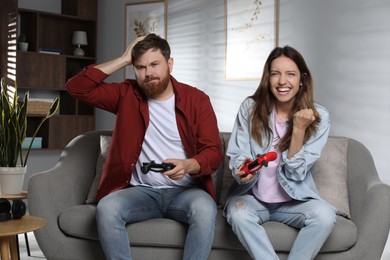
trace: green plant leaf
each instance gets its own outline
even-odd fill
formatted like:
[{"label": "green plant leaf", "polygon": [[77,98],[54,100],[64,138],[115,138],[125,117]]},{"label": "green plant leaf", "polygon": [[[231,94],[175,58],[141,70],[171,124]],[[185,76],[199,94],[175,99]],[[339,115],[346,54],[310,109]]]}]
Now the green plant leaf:
[{"label": "green plant leaf", "polygon": [[28,149],[25,157],[24,164],[22,164],[22,166],[26,166],[27,161],[32,145],[35,138],[39,130],[45,121],[54,115],[55,115],[59,107],[60,102],[60,98],[58,96],[53,102],[46,116],[42,119],[40,123],[36,129],[33,135]]},{"label": "green plant leaf", "polygon": [[19,98],[17,94],[17,86],[15,82],[14,91],[12,94],[12,89],[7,88],[4,77],[1,80],[1,95],[0,110],[1,114],[0,131],[0,167],[16,167],[19,160],[22,167],[26,166],[29,154],[34,140],[38,132],[45,121],[54,115],[55,115],[59,107],[60,101],[59,96],[53,101],[47,115],[43,118],[38,126],[35,130],[25,156],[23,159],[23,151],[22,144],[25,139],[27,130],[27,109],[29,97],[29,92],[27,91],[24,97],[23,101],[18,101]]}]

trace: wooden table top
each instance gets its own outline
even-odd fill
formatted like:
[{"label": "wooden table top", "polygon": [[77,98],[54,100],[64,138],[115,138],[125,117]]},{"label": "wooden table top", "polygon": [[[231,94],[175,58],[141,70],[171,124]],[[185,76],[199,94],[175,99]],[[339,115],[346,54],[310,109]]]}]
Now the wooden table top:
[{"label": "wooden table top", "polygon": [[28,195],[27,191],[23,191],[19,194],[0,194],[0,198],[3,198],[9,200],[17,200],[26,199]]},{"label": "wooden table top", "polygon": [[6,237],[29,232],[40,229],[41,228],[46,225],[47,221],[42,218],[28,215],[24,215],[21,219],[13,220],[15,219],[0,222],[0,237]]}]

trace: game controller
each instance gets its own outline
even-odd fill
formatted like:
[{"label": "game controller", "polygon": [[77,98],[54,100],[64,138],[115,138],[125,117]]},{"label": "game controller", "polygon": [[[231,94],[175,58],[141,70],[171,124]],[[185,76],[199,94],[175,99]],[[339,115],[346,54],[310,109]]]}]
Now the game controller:
[{"label": "game controller", "polygon": [[255,160],[248,160],[241,168],[240,170],[246,173],[241,176],[241,177],[245,177],[259,170],[262,166],[268,167],[268,163],[277,159],[278,154],[275,152],[269,152],[265,154],[258,154]]},{"label": "game controller", "polygon": [[171,163],[155,163],[155,161],[151,161],[149,162],[145,162],[142,164],[141,171],[143,174],[147,174],[150,171],[159,172],[163,172],[171,170],[176,167],[175,166],[175,165]]}]

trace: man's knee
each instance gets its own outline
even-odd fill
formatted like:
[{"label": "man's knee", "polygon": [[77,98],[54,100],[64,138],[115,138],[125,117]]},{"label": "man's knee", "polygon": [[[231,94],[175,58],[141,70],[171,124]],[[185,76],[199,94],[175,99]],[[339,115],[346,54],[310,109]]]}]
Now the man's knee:
[{"label": "man's knee", "polygon": [[211,197],[212,196],[202,196],[195,199],[191,206],[191,209],[193,213],[205,216],[216,216],[217,212],[217,207],[215,202],[214,201]]},{"label": "man's knee", "polygon": [[311,216],[312,220],[311,222],[313,223],[317,223],[325,229],[332,229],[336,221],[336,214],[334,210],[331,206],[325,204],[320,207],[316,207]]}]

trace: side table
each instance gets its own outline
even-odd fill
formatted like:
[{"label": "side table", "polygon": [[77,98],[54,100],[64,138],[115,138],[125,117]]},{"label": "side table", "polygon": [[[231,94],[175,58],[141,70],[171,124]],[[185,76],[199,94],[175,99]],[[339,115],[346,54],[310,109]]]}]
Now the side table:
[{"label": "side table", "polygon": [[[9,200],[15,201],[20,200],[27,199],[27,195],[28,195],[27,191],[23,191],[19,194],[0,194],[0,198],[3,198]],[[28,238],[27,233],[24,233],[25,241],[26,243],[27,255],[30,256],[30,251]],[[19,249],[19,244],[18,238],[16,235],[17,247]],[[19,251],[19,250],[18,251],[18,255],[20,258]]]},{"label": "side table", "polygon": [[42,218],[33,216],[26,215],[21,218],[22,219],[3,221],[5,222],[0,222],[0,244],[1,260],[9,260],[11,255],[11,260],[19,259],[18,252],[18,248],[16,241],[16,236],[19,234],[25,233],[37,230],[41,228],[46,224],[46,220]]}]

